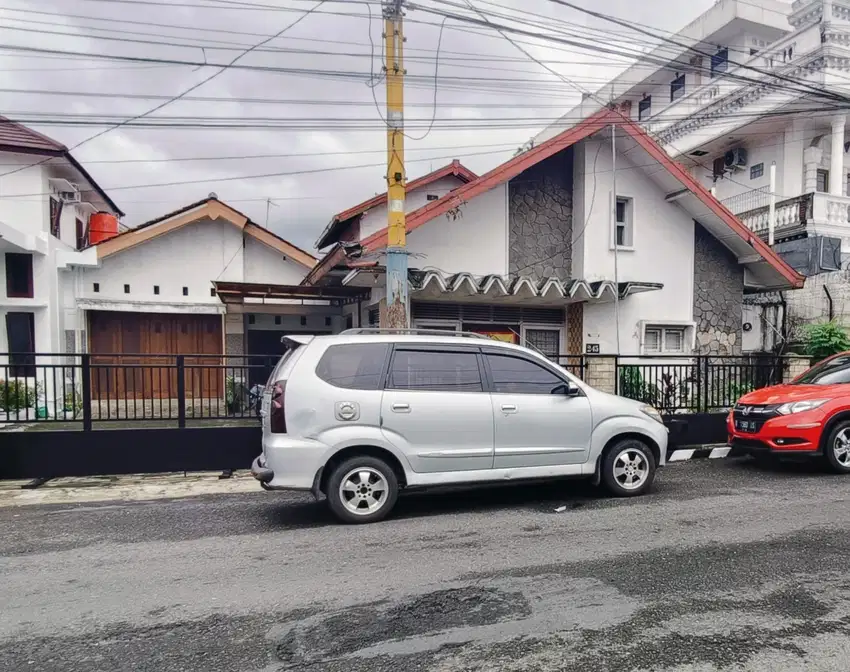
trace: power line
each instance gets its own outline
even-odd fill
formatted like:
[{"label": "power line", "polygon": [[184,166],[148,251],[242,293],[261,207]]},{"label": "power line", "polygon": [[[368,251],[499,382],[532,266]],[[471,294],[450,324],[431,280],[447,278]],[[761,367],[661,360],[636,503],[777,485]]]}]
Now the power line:
[{"label": "power line", "polygon": [[[122,127],[132,122],[137,121],[154,113],[195,90],[222,74],[228,68],[224,67],[170,99],[142,113],[95,134],[75,144],[69,152],[112,131]],[[322,5],[327,0],[319,0],[314,6],[293,22],[286,26],[273,36],[266,39],[236,56],[226,67],[231,67],[243,57],[297,25]],[[49,158],[37,163],[0,174],[0,177],[7,176],[37,165],[44,164]]]}]

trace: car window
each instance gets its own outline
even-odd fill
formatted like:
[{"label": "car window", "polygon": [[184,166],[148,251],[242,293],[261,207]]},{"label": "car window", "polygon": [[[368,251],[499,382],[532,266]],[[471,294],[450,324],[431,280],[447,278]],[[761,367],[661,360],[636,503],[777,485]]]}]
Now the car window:
[{"label": "car window", "polygon": [[850,356],[838,356],[821,362],[803,374],[794,381],[795,384],[811,384],[822,385],[843,384],[850,383]]},{"label": "car window", "polygon": [[394,355],[390,373],[389,387],[397,389],[443,391],[483,391],[483,387],[476,354],[471,352],[452,352],[397,350]]},{"label": "car window", "polygon": [[564,383],[562,379],[549,370],[542,366],[521,358],[492,354],[485,355],[489,364],[492,378],[493,392],[500,393],[529,394],[551,394],[553,388]]},{"label": "car window", "polygon": [[381,389],[381,376],[389,344],[383,343],[371,343],[369,344],[343,344],[330,346],[319,361],[316,370],[317,376],[328,383],[337,387],[351,389],[372,390]]}]

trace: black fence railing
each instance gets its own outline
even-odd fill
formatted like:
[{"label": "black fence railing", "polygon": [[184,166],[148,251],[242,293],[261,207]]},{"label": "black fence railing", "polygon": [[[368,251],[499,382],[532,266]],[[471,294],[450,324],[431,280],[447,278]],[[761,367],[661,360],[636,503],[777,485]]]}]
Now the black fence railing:
[{"label": "black fence railing", "polygon": [[644,357],[617,357],[616,362],[616,385],[618,394],[652,405],[665,414],[722,412],[732,407],[741,396],[755,389],[781,383],[783,375],[783,358],[770,355],[736,356],[695,356],[665,355]]},{"label": "black fence railing", "polygon": [[92,423],[141,420],[176,420],[178,427],[185,427],[187,420],[215,420],[257,418],[262,388],[278,360],[279,355],[162,355],[140,354],[103,355],[81,354],[28,354],[24,356],[0,354],[0,423],[77,422],[91,430]]},{"label": "black fence railing", "polygon": [[557,357],[551,357],[550,359],[574,375],[584,380],[586,357],[581,355],[562,355]]}]

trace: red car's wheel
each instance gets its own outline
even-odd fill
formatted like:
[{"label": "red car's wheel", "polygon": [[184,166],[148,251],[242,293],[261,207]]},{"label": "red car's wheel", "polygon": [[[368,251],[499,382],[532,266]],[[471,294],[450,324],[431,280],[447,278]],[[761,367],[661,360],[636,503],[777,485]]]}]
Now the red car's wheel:
[{"label": "red car's wheel", "polygon": [[844,421],[836,424],[831,431],[824,446],[824,458],[829,469],[834,472],[843,474],[850,473],[850,421]]}]

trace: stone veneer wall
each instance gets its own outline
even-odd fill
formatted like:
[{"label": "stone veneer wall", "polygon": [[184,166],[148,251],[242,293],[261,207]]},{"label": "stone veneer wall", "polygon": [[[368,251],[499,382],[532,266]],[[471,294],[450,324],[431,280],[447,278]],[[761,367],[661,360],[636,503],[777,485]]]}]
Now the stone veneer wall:
[{"label": "stone veneer wall", "polygon": [[509,272],[539,278],[550,277],[569,278],[571,273],[573,160],[572,149],[567,149],[526,170],[509,182]]},{"label": "stone veneer wall", "polygon": [[225,335],[225,355],[245,355],[244,344],[244,335],[240,333],[231,333]]},{"label": "stone veneer wall", "polygon": [[728,250],[699,224],[695,223],[694,295],[693,304],[693,318],[696,325],[696,351],[700,354],[723,355],[741,355],[741,341],[743,294],[743,270],[732,253]]}]

